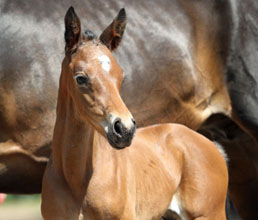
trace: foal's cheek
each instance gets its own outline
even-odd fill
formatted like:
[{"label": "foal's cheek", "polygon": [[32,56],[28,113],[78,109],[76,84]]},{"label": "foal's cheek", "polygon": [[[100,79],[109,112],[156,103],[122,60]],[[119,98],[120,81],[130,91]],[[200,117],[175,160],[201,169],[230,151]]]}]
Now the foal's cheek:
[{"label": "foal's cheek", "polygon": [[99,106],[93,106],[90,108],[94,115],[100,116],[104,116],[104,113],[101,107]]},{"label": "foal's cheek", "polygon": [[87,103],[90,107],[90,108],[94,106],[94,101],[90,95],[86,94],[83,95]]}]

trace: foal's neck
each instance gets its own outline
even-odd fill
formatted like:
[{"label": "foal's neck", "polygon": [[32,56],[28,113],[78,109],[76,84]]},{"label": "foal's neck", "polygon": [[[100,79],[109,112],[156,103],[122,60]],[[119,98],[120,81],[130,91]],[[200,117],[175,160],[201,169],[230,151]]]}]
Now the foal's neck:
[{"label": "foal's neck", "polygon": [[58,171],[63,177],[68,186],[71,188],[71,192],[73,192],[78,199],[83,196],[85,190],[86,190],[88,182],[92,174],[92,165],[93,149],[94,133],[96,133],[91,125],[86,121],[79,120],[78,117],[75,117],[76,112],[71,98],[67,98],[66,100],[58,100],[57,115],[56,124],[54,133],[53,152],[52,154],[53,158],[53,162]]},{"label": "foal's neck", "polygon": [[54,140],[58,140],[53,143],[53,161],[59,169],[58,170],[63,176],[67,185],[71,188],[71,192],[75,193],[75,196],[78,197],[82,196],[83,192],[88,181],[92,173],[92,150],[94,135],[94,130],[90,124],[76,120],[73,115],[74,113],[71,104],[62,109],[60,108],[62,112],[60,115],[57,111],[57,118],[55,130],[54,135]]},{"label": "foal's neck", "polygon": [[54,132],[52,157],[54,166],[57,171],[64,179],[64,180],[78,199],[82,198],[86,190],[93,173],[93,168],[94,164],[100,164],[104,163],[104,160],[110,160],[109,154],[113,151],[112,147],[108,146],[107,140],[102,135],[96,131],[90,123],[85,120],[80,119],[77,114],[75,104],[65,88],[61,86],[66,84],[67,76],[63,72],[61,75],[57,107],[57,112],[56,123]]}]

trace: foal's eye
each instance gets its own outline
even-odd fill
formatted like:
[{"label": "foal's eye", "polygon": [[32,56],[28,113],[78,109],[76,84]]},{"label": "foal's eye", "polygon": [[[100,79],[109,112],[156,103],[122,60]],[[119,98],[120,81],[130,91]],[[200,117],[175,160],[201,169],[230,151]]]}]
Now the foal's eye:
[{"label": "foal's eye", "polygon": [[87,76],[80,74],[79,74],[75,76],[76,82],[77,80],[78,85],[86,85],[87,84],[89,80]]}]

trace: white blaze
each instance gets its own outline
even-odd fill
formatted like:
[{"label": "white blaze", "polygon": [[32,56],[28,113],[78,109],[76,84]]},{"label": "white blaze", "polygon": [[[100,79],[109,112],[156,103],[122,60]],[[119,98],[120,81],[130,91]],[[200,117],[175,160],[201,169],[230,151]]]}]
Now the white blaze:
[{"label": "white blaze", "polygon": [[98,58],[101,63],[102,67],[105,71],[109,72],[111,68],[111,62],[108,56],[104,55],[103,55],[99,57]]}]

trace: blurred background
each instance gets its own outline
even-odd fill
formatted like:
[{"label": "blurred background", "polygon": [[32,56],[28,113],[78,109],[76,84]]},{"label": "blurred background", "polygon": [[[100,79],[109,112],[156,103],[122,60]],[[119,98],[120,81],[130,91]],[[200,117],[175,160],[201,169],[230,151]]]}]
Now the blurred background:
[{"label": "blurred background", "polygon": [[19,195],[7,194],[5,198],[5,194],[0,194],[0,203],[4,197],[4,201],[0,204],[0,220],[42,220],[40,209],[41,199],[40,194],[32,195]]}]

